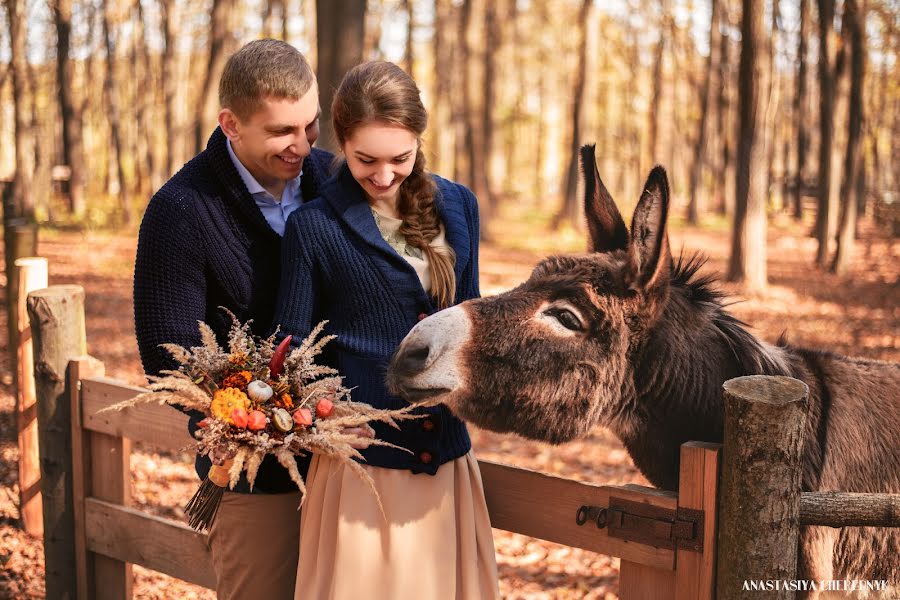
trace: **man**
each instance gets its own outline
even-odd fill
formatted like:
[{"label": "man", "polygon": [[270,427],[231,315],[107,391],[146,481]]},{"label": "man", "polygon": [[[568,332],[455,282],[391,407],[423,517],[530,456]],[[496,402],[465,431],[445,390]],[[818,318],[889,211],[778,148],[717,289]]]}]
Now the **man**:
[{"label": "man", "polygon": [[[212,327],[223,344],[231,321],[218,307],[227,307],[243,322],[252,319],[254,333],[265,336],[271,326],[280,273],[281,238],[288,215],[304,201],[316,197],[334,156],[312,147],[319,134],[319,106],[316,79],[304,56],[290,45],[276,40],[257,40],[246,45],[230,58],[221,77],[219,125],[204,150],[190,161],[155,194],[148,205],[140,230],[134,278],[135,325],[141,358],[147,375],[176,366],[159,344],[173,343],[186,347],[200,345],[197,321],[202,319]],[[298,559],[300,495],[284,469],[268,456],[259,469],[252,495],[244,477],[233,492],[226,491],[209,536],[219,598],[292,598]],[[210,467],[209,459],[197,457],[197,474],[204,479]],[[201,415],[192,413],[189,426],[193,432]]]}]

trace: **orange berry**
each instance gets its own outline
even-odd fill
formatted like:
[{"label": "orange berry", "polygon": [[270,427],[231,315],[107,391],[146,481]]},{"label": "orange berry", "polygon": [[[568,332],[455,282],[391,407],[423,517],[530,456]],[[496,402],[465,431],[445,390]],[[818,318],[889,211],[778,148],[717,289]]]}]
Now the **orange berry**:
[{"label": "orange berry", "polygon": [[318,417],[322,418],[326,418],[330,416],[333,412],[334,408],[334,403],[328,398],[324,398],[318,402],[316,406],[316,413]]},{"label": "orange berry", "polygon": [[310,410],[306,408],[301,408],[293,413],[293,418],[294,422],[298,425],[307,427],[312,425],[312,415]]}]

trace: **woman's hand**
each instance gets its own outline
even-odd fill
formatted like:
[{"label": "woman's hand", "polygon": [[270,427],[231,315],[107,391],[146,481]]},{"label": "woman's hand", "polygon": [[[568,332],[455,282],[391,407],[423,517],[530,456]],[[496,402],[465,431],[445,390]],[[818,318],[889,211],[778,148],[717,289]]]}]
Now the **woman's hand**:
[{"label": "woman's hand", "polygon": [[350,427],[342,429],[342,434],[349,435],[354,435],[360,438],[360,441],[349,444],[355,449],[360,450],[368,448],[370,444],[369,440],[374,439],[375,435],[374,429],[367,425],[357,427]]}]

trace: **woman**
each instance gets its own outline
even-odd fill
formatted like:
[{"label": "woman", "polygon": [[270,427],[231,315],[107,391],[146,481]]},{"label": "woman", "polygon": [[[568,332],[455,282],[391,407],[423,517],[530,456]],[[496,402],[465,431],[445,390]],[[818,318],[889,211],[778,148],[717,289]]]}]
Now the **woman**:
[{"label": "woman", "polygon": [[[283,247],[282,282],[275,318],[285,332],[304,337],[320,320],[329,320],[325,333],[338,335],[326,348],[322,362],[338,369],[354,399],[381,408],[401,408],[405,403],[387,392],[384,381],[386,365],[402,339],[418,321],[443,308],[478,296],[478,213],[476,199],[467,188],[427,173],[420,141],[428,120],[415,82],[393,63],[369,62],[349,71],[332,101],[333,127],[346,161],[318,198],[296,210],[288,220]],[[376,446],[363,451],[367,471],[374,480],[385,509],[384,517],[367,485],[335,460],[314,456],[307,479],[308,493],[301,515],[301,539],[296,598],[481,599],[498,597],[496,564],[491,530],[478,467],[465,425],[442,405],[418,410],[428,417],[402,423],[399,430],[375,425],[376,436],[408,451]]]}]

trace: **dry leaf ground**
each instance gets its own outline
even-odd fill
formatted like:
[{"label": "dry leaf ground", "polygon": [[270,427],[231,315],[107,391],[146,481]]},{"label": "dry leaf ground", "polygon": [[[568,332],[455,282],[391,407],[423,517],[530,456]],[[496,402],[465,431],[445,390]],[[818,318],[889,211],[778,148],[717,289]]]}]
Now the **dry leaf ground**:
[{"label": "dry leaf ground", "polygon": [[[886,237],[869,222],[863,221],[853,271],[843,278],[820,272],[811,267],[816,243],[806,235],[807,228],[777,217],[769,231],[770,289],[763,295],[746,299],[731,309],[760,336],[773,341],[784,331],[792,343],[885,360],[900,361],[900,260],[900,243]],[[42,232],[40,254],[50,259],[50,284],[79,284],[85,286],[89,352],[104,362],[109,375],[135,385],[144,383],[133,333],[131,291],[135,234],[51,232]],[[616,598],[618,559],[495,530],[502,596],[509,599]],[[42,543],[19,530],[16,477],[17,453],[10,372],[5,337],[5,315],[0,315],[4,349],[0,362],[0,598],[44,598]],[[585,439],[557,447],[475,430],[472,437],[479,457],[586,481],[619,484],[631,482],[646,483],[634,468],[622,445],[605,430],[598,429]],[[583,248],[584,240],[575,230],[535,235],[534,224],[522,219],[512,219],[491,231],[504,245],[487,244],[482,248],[481,277],[484,295],[506,289],[527,278],[534,263],[550,252]],[[136,506],[162,516],[181,518],[183,505],[197,486],[189,455],[160,454],[137,447],[132,459],[133,497]],[[723,271],[730,244],[726,226],[714,224],[705,230],[674,227],[671,236],[673,251],[699,249],[711,257],[707,269]],[[214,593],[135,566],[135,596],[141,598],[214,598]]]}]

